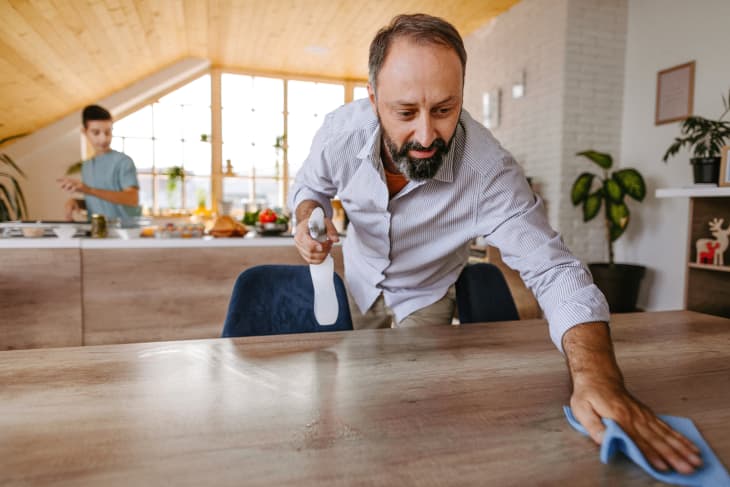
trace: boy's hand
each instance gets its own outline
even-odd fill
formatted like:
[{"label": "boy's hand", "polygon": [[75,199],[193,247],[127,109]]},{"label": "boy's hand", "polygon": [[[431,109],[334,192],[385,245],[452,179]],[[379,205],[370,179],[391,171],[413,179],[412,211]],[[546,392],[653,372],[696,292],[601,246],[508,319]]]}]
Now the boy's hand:
[{"label": "boy's hand", "polygon": [[329,218],[325,218],[324,220],[327,231],[327,241],[323,242],[319,242],[311,238],[308,227],[309,218],[301,220],[297,223],[294,240],[298,251],[305,261],[311,264],[318,264],[322,262],[329,253],[333,244],[339,241],[338,233],[336,229]]},{"label": "boy's hand", "polygon": [[81,209],[76,199],[72,198],[67,200],[64,207],[65,215],[65,219],[68,221],[72,221],[74,220],[73,216],[75,212],[79,211]]},{"label": "boy's hand", "polygon": [[74,178],[63,177],[56,179],[60,187],[65,191],[72,193],[77,192],[82,193],[86,193],[87,186],[81,181]]}]

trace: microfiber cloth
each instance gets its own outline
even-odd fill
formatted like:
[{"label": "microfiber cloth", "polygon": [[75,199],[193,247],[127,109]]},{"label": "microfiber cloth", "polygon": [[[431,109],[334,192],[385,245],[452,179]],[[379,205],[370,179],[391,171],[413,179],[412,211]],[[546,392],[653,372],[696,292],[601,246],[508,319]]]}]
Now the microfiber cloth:
[{"label": "microfiber cloth", "polygon": [[[705,441],[691,420],[687,418],[663,415],[659,417],[671,427],[693,442],[700,450],[700,456],[703,461],[703,467],[688,475],[678,473],[674,471],[660,471],[651,466],[635,444],[616,422],[610,419],[601,419],[606,427],[600,453],[600,458],[603,463],[608,463],[617,452],[621,452],[657,480],[671,484],[687,486],[706,487],[730,487],[730,476],[720,461]],[[587,430],[575,419],[569,406],[563,406],[564,412],[568,421],[573,428],[583,434],[588,435]]]}]

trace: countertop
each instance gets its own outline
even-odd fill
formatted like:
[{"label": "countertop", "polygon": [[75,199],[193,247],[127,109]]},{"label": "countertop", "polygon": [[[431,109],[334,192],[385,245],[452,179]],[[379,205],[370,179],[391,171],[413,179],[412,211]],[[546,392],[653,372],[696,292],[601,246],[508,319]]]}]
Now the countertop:
[{"label": "countertop", "polygon": [[214,238],[210,237],[198,238],[138,238],[126,240],[115,238],[106,238],[102,239],[84,238],[61,239],[56,237],[30,238],[21,237],[5,238],[0,238],[0,249],[58,248],[63,249],[73,248],[88,249],[120,249],[143,248],[190,248],[203,247],[207,248],[228,247],[269,247],[294,246],[293,236],[285,236],[264,237],[256,235],[248,235],[242,238]]}]

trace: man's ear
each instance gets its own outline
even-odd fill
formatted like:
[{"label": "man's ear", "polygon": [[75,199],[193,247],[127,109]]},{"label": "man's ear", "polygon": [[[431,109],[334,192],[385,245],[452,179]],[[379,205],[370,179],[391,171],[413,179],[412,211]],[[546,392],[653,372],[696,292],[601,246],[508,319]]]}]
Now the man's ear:
[{"label": "man's ear", "polygon": [[368,83],[367,86],[368,96],[372,107],[375,113],[377,114],[377,110],[376,97],[375,92],[370,83]]}]

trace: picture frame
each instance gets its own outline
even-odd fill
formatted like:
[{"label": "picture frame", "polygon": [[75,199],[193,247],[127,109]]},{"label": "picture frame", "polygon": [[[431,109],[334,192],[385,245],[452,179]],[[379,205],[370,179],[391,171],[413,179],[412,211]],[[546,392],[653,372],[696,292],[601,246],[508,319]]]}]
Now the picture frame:
[{"label": "picture frame", "polygon": [[683,120],[692,115],[693,111],[695,67],[695,60],[659,71],[657,75],[656,107],[655,112],[655,125],[659,125]]},{"label": "picture frame", "polygon": [[720,186],[730,186],[730,145],[725,145],[721,150],[721,161],[719,177],[718,184]]}]

